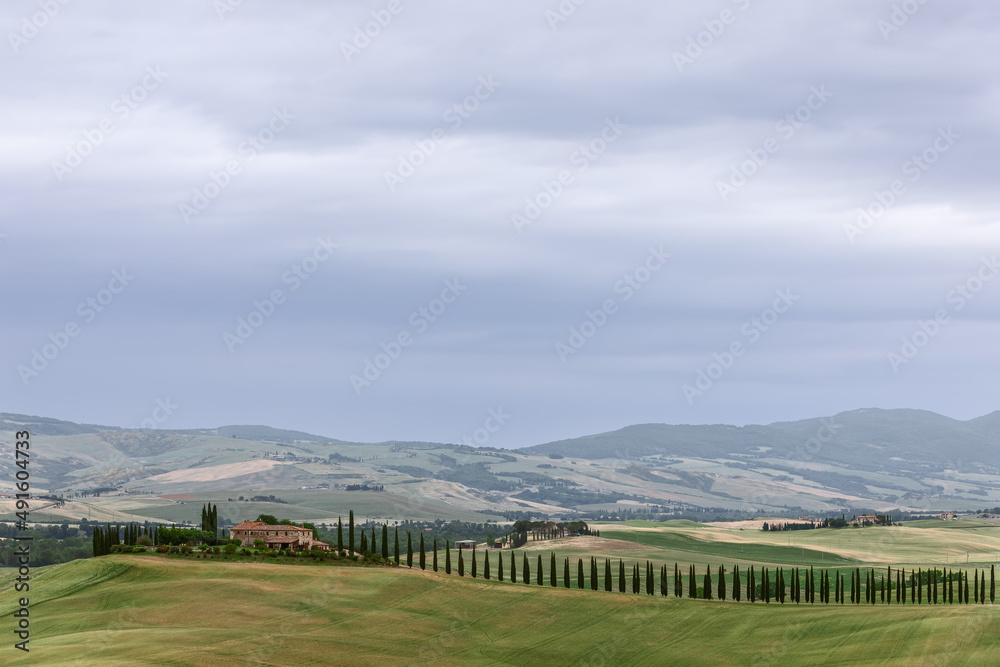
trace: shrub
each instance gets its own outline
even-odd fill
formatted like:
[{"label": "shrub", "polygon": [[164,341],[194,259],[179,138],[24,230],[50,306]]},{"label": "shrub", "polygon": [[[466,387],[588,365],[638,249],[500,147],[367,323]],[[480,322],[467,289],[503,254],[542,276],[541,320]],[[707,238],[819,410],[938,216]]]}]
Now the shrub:
[{"label": "shrub", "polygon": [[166,545],[162,545],[157,548],[158,553],[167,553],[169,549],[170,548]]},{"label": "shrub", "polygon": [[193,553],[193,550],[191,546],[185,545],[183,545],[179,548],[181,553],[185,555],[189,555]]},{"label": "shrub", "polygon": [[137,544],[143,546],[153,546],[153,540],[147,535],[140,535],[137,540]]},{"label": "shrub", "polygon": [[[231,544],[227,544],[224,548],[225,553],[230,554],[234,554],[237,550],[237,545],[230,543]],[[243,550],[246,551],[246,549]]]},{"label": "shrub", "polygon": [[170,546],[168,552],[171,554],[175,554],[180,553],[180,547],[176,546]]}]

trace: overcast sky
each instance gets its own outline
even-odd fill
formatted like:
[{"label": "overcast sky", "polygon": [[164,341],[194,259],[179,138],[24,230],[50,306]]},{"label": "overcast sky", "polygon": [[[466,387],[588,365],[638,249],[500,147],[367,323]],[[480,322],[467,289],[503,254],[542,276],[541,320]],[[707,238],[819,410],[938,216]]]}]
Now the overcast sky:
[{"label": "overcast sky", "polygon": [[998,137],[1000,9],[990,1],[750,0],[674,1],[521,0],[493,3],[429,0],[119,3],[10,0],[1,8],[0,267],[2,353],[0,410],[129,427],[187,428],[247,423],[305,430],[341,439],[460,441],[479,432],[481,444],[515,447],[650,422],[747,424],[820,416],[862,407],[912,407],[966,419],[995,411],[1000,328]]}]

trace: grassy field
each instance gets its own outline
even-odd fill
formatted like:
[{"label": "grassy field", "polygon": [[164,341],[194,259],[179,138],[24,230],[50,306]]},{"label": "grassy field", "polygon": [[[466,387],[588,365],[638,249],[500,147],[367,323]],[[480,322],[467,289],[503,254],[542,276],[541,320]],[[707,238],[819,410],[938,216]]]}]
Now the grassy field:
[{"label": "grassy field", "polygon": [[[510,585],[419,571],[353,567],[314,567],[167,559],[148,556],[109,556],[38,570],[31,584],[31,654],[0,646],[4,665],[292,665],[400,663],[404,664],[783,665],[995,665],[1000,619],[993,607],[823,607],[737,604]],[[0,577],[0,614],[10,622],[16,599],[9,574]]]}]

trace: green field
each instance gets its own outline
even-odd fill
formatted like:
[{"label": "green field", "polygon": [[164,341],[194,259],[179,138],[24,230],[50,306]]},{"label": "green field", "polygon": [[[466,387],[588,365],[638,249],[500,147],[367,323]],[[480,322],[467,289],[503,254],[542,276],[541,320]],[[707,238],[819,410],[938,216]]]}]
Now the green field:
[{"label": "green field", "polygon": [[[410,570],[334,566],[324,567],[166,559],[150,556],[110,556],[55,566],[36,573],[31,590],[31,654],[0,646],[4,665],[295,665],[400,663],[409,664],[777,665],[868,664],[996,665],[1000,617],[992,607],[833,606],[738,604],[511,585]],[[10,622],[15,600],[8,574],[0,580],[0,614]]]}]

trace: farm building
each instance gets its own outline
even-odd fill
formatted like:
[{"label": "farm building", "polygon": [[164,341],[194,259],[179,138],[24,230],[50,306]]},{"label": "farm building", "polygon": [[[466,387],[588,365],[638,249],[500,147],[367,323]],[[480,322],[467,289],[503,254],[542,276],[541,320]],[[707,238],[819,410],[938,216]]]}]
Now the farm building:
[{"label": "farm building", "polygon": [[239,539],[243,546],[252,547],[257,539],[262,540],[267,548],[281,550],[285,549],[294,551],[307,550],[315,546],[323,550],[330,550],[330,545],[313,539],[313,533],[312,529],[288,525],[271,525],[258,521],[244,521],[230,528],[230,539]]},{"label": "farm building", "polygon": [[477,542],[474,540],[460,540],[455,542],[456,547],[460,550],[464,550],[466,549],[473,550],[477,546]]}]

